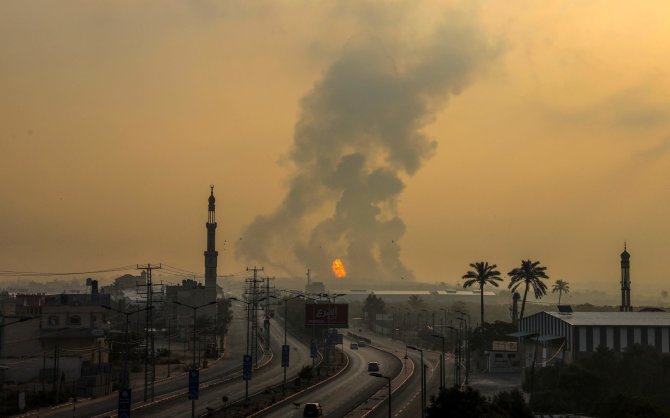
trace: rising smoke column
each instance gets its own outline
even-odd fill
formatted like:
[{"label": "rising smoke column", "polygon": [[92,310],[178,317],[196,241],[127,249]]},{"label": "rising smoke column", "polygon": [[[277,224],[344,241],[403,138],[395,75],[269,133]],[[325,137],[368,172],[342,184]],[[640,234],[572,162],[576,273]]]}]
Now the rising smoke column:
[{"label": "rising smoke column", "polygon": [[[473,78],[492,55],[470,14],[458,13],[447,17],[430,38],[415,47],[402,62],[389,56],[386,46],[398,41],[395,36],[365,36],[350,40],[337,60],[328,68],[323,77],[301,101],[301,115],[296,125],[290,158],[295,168],[287,194],[273,214],[259,216],[247,227],[237,248],[237,256],[251,262],[288,269],[274,254],[276,250],[289,248],[301,268],[309,266],[318,275],[330,277],[330,264],[334,258],[342,258],[350,277],[373,279],[413,279],[412,274],[400,259],[399,241],[405,232],[405,225],[398,215],[397,201],[405,186],[400,176],[412,176],[435,151],[437,143],[421,131],[446,104],[449,97],[460,92]],[[307,226],[306,219],[319,218]]]}]

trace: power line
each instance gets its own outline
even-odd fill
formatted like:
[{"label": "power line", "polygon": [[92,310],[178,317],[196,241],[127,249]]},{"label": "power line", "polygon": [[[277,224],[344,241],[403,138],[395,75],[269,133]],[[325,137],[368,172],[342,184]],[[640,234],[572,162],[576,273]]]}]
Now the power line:
[{"label": "power line", "polygon": [[24,271],[4,270],[0,270],[0,276],[23,276],[21,277],[30,276],[54,276],[75,275],[88,274],[103,273],[123,271],[134,270],[136,265],[128,265],[126,266],[116,267],[107,269],[86,271],[76,272],[42,272]]}]

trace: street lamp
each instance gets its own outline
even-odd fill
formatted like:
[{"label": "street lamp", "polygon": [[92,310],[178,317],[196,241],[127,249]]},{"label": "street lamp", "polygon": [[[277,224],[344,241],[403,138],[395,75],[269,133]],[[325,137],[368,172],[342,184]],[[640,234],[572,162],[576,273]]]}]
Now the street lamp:
[{"label": "street lamp", "polygon": [[439,338],[441,339],[442,346],[440,362],[440,390],[444,389],[445,384],[444,369],[445,343],[445,339],[444,335],[434,334],[432,334],[432,337]]},{"label": "street lamp", "polygon": [[125,315],[126,319],[125,321],[124,340],[124,370],[122,386],[125,390],[130,388],[129,382],[128,359],[129,356],[128,351],[130,342],[128,341],[129,325],[129,319],[130,315],[144,311],[149,310],[155,308],[152,306],[145,307],[130,311],[125,311],[106,305],[101,305],[102,309],[110,310],[116,312],[120,314]]},{"label": "street lamp", "polygon": [[421,364],[421,418],[425,418],[426,406],[426,390],[425,373],[423,355],[423,350],[416,347],[417,346],[406,345],[406,349],[407,348],[420,352]]},{"label": "street lamp", "polygon": [[[246,349],[245,358],[249,357],[250,347],[250,318],[251,316],[250,311],[250,307],[255,303],[262,301],[266,299],[265,297],[258,299],[254,302],[255,301],[247,301],[239,299],[235,297],[230,297],[229,300],[235,301],[243,303],[247,305],[247,321],[246,344]],[[244,374],[244,369],[243,372],[243,377],[245,381],[245,402],[248,401],[249,384],[249,380]]]},{"label": "street lamp", "polygon": [[[312,323],[312,338],[310,342],[310,355],[312,359],[312,369],[314,370],[316,367],[316,353],[318,350],[318,344],[316,336],[316,328],[314,323]],[[311,300],[313,304],[315,304],[319,295],[317,294],[304,293],[303,296],[306,300]]]},{"label": "street lamp", "polygon": [[382,375],[381,373],[373,372],[368,374],[370,374],[370,376],[387,379],[388,383],[388,399],[389,403],[388,408],[388,417],[391,418],[392,416],[392,411],[391,406],[392,408],[391,399],[392,394],[391,391],[391,378],[387,376]]},{"label": "street lamp", "polygon": [[[290,349],[287,343],[287,323],[288,301],[299,298],[304,298],[304,295],[298,294],[292,297],[280,298],[270,295],[271,298],[280,299],[284,304],[284,344],[282,348],[282,356],[283,378],[283,383],[282,390],[284,397],[286,392],[287,372],[289,357]],[[286,350],[286,357],[284,360],[284,350]]]},{"label": "street lamp", "polygon": [[[193,326],[193,342],[192,365],[192,370],[197,370],[196,365],[196,340],[197,318],[197,310],[204,307],[216,304],[216,301],[212,301],[198,306],[194,306],[177,301],[173,301],[174,304],[193,309],[193,317],[194,321]],[[192,404],[192,418],[195,418],[195,396],[191,396]],[[189,384],[190,387],[190,381]]]},{"label": "street lamp", "polygon": [[470,340],[470,333],[469,329],[471,324],[470,315],[466,312],[461,311],[457,311],[459,314],[467,316],[467,320],[461,317],[457,319],[465,322],[465,331],[466,329],[465,337],[466,361],[465,359],[466,367],[465,384],[468,384],[469,373],[471,365]]},{"label": "street lamp", "polygon": [[456,339],[454,343],[454,353],[455,357],[454,366],[454,386],[458,388],[460,385],[460,372],[461,352],[460,348],[461,330],[458,328],[451,326],[446,327],[456,331]]},{"label": "street lamp", "polygon": [[446,326],[447,322],[447,310],[444,308],[438,308],[444,313],[443,318],[443,323],[441,329],[442,327],[442,335],[444,335],[444,327]]},{"label": "street lamp", "polygon": [[[329,312],[326,316],[326,333],[324,341],[324,349],[326,368],[326,372],[328,375],[330,368],[330,351],[328,345],[329,338],[328,337],[330,334],[330,308]],[[322,293],[318,296],[325,298],[328,302],[328,304],[333,304],[336,298],[343,296],[346,296],[346,294],[336,294]]]}]

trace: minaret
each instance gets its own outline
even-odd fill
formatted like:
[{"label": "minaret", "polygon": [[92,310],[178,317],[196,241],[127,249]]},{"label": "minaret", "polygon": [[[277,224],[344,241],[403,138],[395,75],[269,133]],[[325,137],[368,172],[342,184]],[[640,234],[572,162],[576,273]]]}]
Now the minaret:
[{"label": "minaret", "polygon": [[621,302],[620,311],[633,311],[630,303],[630,255],[627,251],[626,247],[626,243],[624,243],[624,250],[621,254]]},{"label": "minaret", "polygon": [[208,220],[206,224],[207,234],[207,249],[204,253],[205,263],[205,287],[208,289],[216,289],[217,271],[217,263],[218,251],[215,250],[215,232],[217,225],[215,218],[215,198],[213,194],[214,185],[210,185],[211,193],[208,200]]}]

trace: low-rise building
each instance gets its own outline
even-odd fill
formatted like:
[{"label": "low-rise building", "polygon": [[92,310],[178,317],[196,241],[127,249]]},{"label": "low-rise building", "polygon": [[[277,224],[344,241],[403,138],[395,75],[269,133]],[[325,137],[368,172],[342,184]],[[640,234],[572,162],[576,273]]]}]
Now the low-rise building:
[{"label": "low-rise building", "polygon": [[[45,302],[40,307],[39,315],[35,315],[33,320],[25,320],[26,316],[14,318],[17,321],[24,318],[22,323],[5,326],[0,337],[0,364],[7,366],[5,378],[7,382],[22,383],[46,377],[50,380],[55,376],[59,381],[76,382],[82,377],[82,370],[87,374],[105,374],[109,372],[108,355],[104,333],[109,326],[106,320],[107,312],[101,307],[110,303],[110,296],[105,294],[60,294],[58,295],[40,295],[34,298],[21,295],[23,300],[37,300]],[[9,323],[15,320],[5,318]]]},{"label": "low-rise building", "polygon": [[525,363],[528,367],[534,362],[543,365],[560,360],[571,361],[580,357],[592,355],[601,345],[616,352],[624,352],[626,348],[634,344],[650,345],[662,353],[670,353],[670,312],[639,312],[623,311],[619,312],[541,312],[519,320],[517,335],[525,344]]}]

